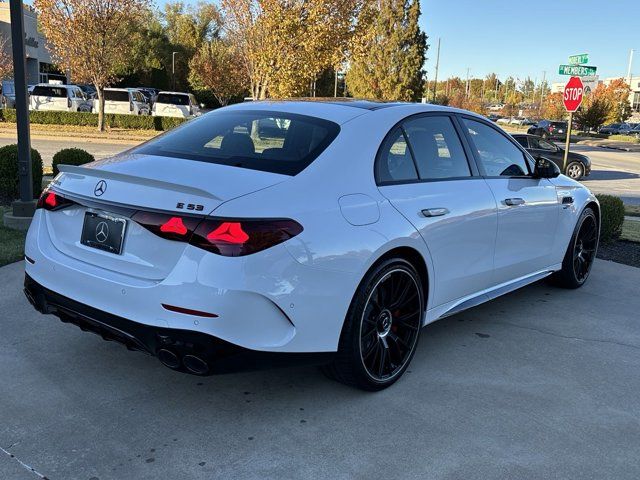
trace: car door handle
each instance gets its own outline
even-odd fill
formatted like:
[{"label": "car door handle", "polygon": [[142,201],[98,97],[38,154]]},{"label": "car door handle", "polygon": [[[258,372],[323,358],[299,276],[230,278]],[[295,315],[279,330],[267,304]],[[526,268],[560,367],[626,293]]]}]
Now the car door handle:
[{"label": "car door handle", "polygon": [[424,217],[434,217],[443,216],[449,213],[449,210],[446,208],[432,208],[428,209],[424,209],[420,211]]},{"label": "car door handle", "polygon": [[525,200],[521,198],[508,198],[504,200],[504,203],[509,206],[516,206],[525,204]]}]

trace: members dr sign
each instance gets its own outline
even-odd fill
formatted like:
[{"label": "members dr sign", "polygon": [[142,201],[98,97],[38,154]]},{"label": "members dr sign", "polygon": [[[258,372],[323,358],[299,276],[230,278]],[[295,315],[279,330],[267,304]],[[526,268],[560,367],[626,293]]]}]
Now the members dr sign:
[{"label": "members dr sign", "polygon": [[566,84],[564,89],[563,102],[565,107],[568,112],[575,112],[579,107],[582,101],[584,92],[584,86],[582,80],[578,77],[572,77]]}]

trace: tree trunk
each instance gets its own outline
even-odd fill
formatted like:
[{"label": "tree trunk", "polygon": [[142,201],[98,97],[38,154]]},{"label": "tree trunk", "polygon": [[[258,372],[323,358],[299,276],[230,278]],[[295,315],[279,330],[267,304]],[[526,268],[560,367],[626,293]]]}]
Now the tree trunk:
[{"label": "tree trunk", "polygon": [[104,121],[104,106],[105,102],[104,97],[104,91],[102,87],[96,86],[97,93],[98,97],[98,131],[103,132],[105,128]]}]

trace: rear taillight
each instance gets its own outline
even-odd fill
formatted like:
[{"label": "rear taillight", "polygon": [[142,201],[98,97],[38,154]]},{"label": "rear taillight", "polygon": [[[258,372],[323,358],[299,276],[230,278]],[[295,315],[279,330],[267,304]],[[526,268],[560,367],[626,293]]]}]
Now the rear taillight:
[{"label": "rear taillight", "polygon": [[36,208],[42,208],[49,211],[53,211],[62,209],[70,206],[75,204],[76,202],[65,198],[61,196],[50,190],[43,191],[38,200]]},{"label": "rear taillight", "polygon": [[190,238],[193,232],[202,219],[201,217],[192,217],[186,216],[184,217],[173,215],[142,211],[138,211],[132,217],[133,220],[151,232],[161,237],[169,240],[182,241],[187,242]]},{"label": "rear taillight", "polygon": [[301,225],[290,219],[273,219],[247,220],[197,217],[193,216],[183,216],[142,211],[138,211],[130,218],[151,232],[165,239],[177,241],[187,242],[194,246],[222,256],[243,256],[258,252],[274,246],[287,240],[301,233],[303,229]]},{"label": "rear taillight", "polygon": [[199,224],[190,240],[190,244],[219,255],[236,257],[252,254],[270,248],[294,237],[303,231],[302,226],[293,220],[285,219],[240,220],[235,219],[205,219]]}]

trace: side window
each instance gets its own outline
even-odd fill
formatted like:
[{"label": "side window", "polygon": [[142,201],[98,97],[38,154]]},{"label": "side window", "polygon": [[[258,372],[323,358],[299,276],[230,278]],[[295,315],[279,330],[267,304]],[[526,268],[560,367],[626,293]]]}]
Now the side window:
[{"label": "side window", "polygon": [[477,121],[466,118],[462,118],[463,122],[469,133],[473,143],[478,153],[487,176],[525,176],[530,172],[523,152],[504,136],[489,126]]},{"label": "side window", "polygon": [[557,148],[553,145],[541,138],[535,137],[530,137],[529,141],[530,141],[532,148],[546,150],[553,152],[557,151]]},{"label": "side window", "polygon": [[413,160],[404,135],[401,129],[397,128],[387,138],[383,144],[378,157],[376,165],[376,177],[379,182],[410,181],[419,179],[418,177]]},{"label": "side window", "polygon": [[[528,138],[523,136],[514,137],[514,139],[524,148],[529,148],[529,144],[527,139]],[[531,148],[537,148],[533,142],[531,142]]]},{"label": "side window", "polygon": [[471,174],[465,153],[459,138],[450,118],[445,116],[426,116],[409,120],[403,125],[414,155],[420,178],[426,180],[467,177]]}]

